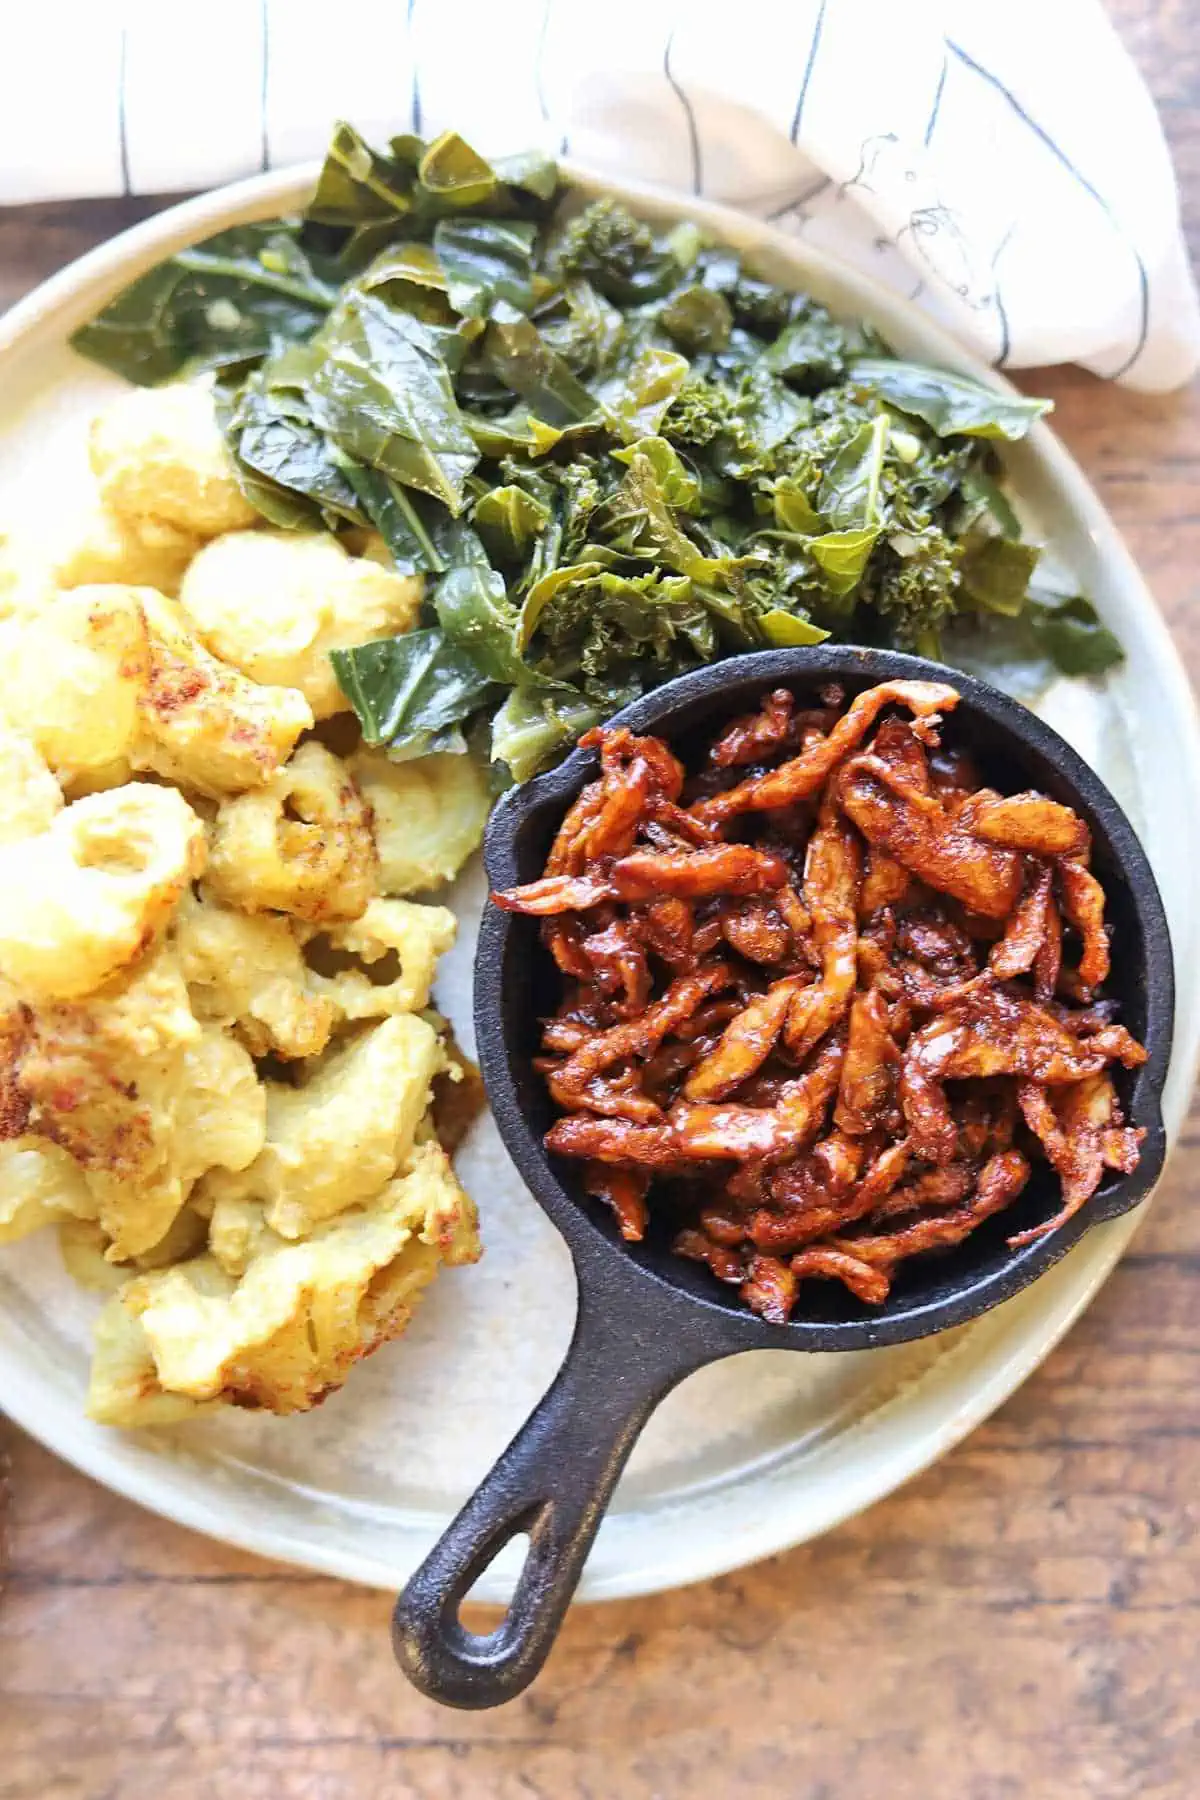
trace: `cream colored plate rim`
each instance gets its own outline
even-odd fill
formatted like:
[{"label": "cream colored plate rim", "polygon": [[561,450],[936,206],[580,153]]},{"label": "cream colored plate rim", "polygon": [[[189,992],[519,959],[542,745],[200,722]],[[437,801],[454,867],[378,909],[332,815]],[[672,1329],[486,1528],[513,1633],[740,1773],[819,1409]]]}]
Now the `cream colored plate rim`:
[{"label": "cream colored plate rim", "polygon": [[[636,1525],[621,1532],[622,1555],[585,1572],[580,1599],[625,1598],[717,1575],[819,1535],[883,1496],[942,1456],[1016,1390],[1076,1320],[1112,1271],[1145,1209],[1088,1235],[1068,1257],[1024,1294],[965,1330],[922,1378],[840,1432],[806,1458],[801,1479],[785,1465],[742,1477],[726,1505],[679,1509],[668,1534],[656,1529],[640,1546]],[[361,1583],[391,1588],[409,1571],[339,1541],[345,1533],[298,1534],[273,1521],[260,1486],[240,1497],[187,1459],[157,1457],[138,1440],[90,1431],[49,1381],[25,1368],[20,1353],[0,1353],[0,1401],[12,1419],[52,1450],[106,1486],[168,1518],[240,1548]],[[1130,649],[1132,707],[1175,747],[1169,772],[1173,792],[1163,801],[1178,820],[1200,817],[1200,724],[1187,678],[1164,622],[1112,522],[1074,461],[1045,425],[1037,425],[1015,459],[1017,488],[1039,510],[1051,513],[1094,553],[1104,586],[1103,609]],[[92,251],[46,282],[0,320],[0,379],[62,341],[132,279],[177,249],[227,226],[300,208],[315,179],[315,165],[253,178],[174,206]],[[720,239],[763,257],[840,310],[868,317],[909,353],[1008,387],[913,305],[777,229],[722,207],[630,183],[616,183],[568,165],[566,174],[586,189],[622,196],[653,217],[693,219]],[[1193,995],[1198,954],[1189,873],[1150,832],[1146,844],[1160,877],[1174,934],[1181,1003],[1164,1109],[1172,1142],[1182,1128],[1200,1057],[1200,1004]],[[508,1586],[484,1583],[480,1599],[503,1599]],[[411,1567],[426,1547],[413,1540]]]}]

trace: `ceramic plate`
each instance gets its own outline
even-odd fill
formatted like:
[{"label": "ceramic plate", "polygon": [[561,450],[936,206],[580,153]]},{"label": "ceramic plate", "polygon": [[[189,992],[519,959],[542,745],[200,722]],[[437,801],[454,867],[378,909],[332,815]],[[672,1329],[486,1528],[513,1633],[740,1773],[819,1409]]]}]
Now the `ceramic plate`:
[{"label": "ceramic plate", "polygon": [[[479,1268],[441,1275],[406,1338],[355,1371],[347,1389],[312,1415],[284,1421],[238,1412],[155,1433],[121,1434],[88,1424],[83,1411],[92,1302],[67,1280],[51,1233],[0,1252],[0,1398],[13,1419],[88,1474],[156,1511],[236,1545],[328,1573],[391,1588],[402,1583],[549,1384],[570,1336],[575,1290],[568,1252],[511,1171],[490,1121],[481,1122],[461,1157],[460,1172],[480,1203],[487,1254]],[[719,1573],[819,1534],[886,1493],[958,1442],[1035,1368],[1104,1282],[1137,1223],[1133,1217],[1096,1230],[1026,1293],[973,1325],[914,1346],[839,1355],[751,1352],[696,1374],[669,1398],[644,1434],[601,1530],[579,1592],[585,1600],[645,1593]],[[1044,426],[1009,456],[1013,486],[1030,521],[1125,643],[1128,661],[1101,685],[1059,682],[1040,708],[1099,772],[1131,814],[1159,878],[1174,937],[1180,988],[1176,1043],[1163,1111],[1175,1137],[1188,1104],[1200,1040],[1200,987],[1195,978],[1200,913],[1190,904],[1192,848],[1178,821],[1200,817],[1200,733],[1187,681],[1163,622],[1114,528],[1080,472]],[[28,519],[61,504],[66,481],[85,476],[83,424],[117,383],[69,350],[68,335],[140,272],[177,248],[235,223],[300,207],[315,173],[304,169],[242,183],[165,212],[71,265],[0,321],[0,517]],[[900,352],[985,378],[988,373],[920,313],[774,229],[716,207],[609,184],[649,215],[692,218],[756,258],[764,272],[874,323]],[[476,869],[452,895],[463,927],[438,983],[439,1002],[471,1043],[470,961],[483,884]],[[502,1558],[487,1573],[477,1598],[506,1600],[513,1569]]]}]

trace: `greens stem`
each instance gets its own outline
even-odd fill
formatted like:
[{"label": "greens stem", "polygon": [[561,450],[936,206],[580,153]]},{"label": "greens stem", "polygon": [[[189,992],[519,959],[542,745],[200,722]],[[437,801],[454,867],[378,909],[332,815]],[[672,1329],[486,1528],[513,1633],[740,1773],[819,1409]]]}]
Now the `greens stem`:
[{"label": "greens stem", "polygon": [[241,280],[251,280],[257,285],[290,298],[330,310],[338,297],[336,290],[324,284],[312,284],[268,271],[257,265],[251,270],[245,262],[197,250],[185,250],[177,253],[174,259],[177,265],[194,272],[224,276]]}]

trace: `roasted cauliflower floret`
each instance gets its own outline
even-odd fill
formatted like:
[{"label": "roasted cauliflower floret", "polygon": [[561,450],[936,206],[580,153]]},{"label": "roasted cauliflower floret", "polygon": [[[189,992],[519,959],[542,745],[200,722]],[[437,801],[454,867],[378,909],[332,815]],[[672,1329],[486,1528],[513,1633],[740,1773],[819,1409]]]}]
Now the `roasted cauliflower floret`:
[{"label": "roasted cauliflower floret", "polygon": [[14,1093],[27,1112],[25,1130],[60,1146],[75,1160],[97,1201],[100,1221],[112,1245],[112,1260],[128,1260],[160,1243],[182,1205],[186,1190],[179,1163],[178,1108],[188,1083],[188,1055],[202,1035],[188,1004],[187,991],[170,954],[159,951],[85,1001],[48,1003],[22,1010],[23,1038],[15,1047]]},{"label": "roasted cauliflower floret", "polygon": [[313,718],[305,698],[295,689],[261,686],[215,659],[189,630],[177,604],[150,588],[104,586],[48,595],[41,612],[0,626],[0,712],[31,738],[51,766],[77,790],[109,785],[107,772],[124,765],[149,770],[202,793],[219,796],[257,785],[279,768]]},{"label": "roasted cauliflower floret", "polygon": [[266,1091],[245,1048],[217,1027],[196,1022],[173,952],[165,949],[143,962],[133,974],[81,1003],[50,1004],[21,1011],[19,1036],[7,1036],[12,1098],[23,1111],[27,1139],[53,1155],[63,1154],[92,1198],[90,1207],[66,1206],[77,1217],[98,1217],[109,1244],[110,1261],[174,1261],[196,1245],[175,1223],[196,1178],[215,1168],[238,1172],[256,1161],[265,1139]]},{"label": "roasted cauliflower floret", "polygon": [[437,754],[398,764],[379,751],[361,751],[350,760],[354,775],[373,813],[382,892],[402,896],[430,889],[454,877],[481,841],[490,803],[484,779],[473,759],[466,755]]},{"label": "roasted cauliflower floret", "polygon": [[304,695],[291,688],[259,685],[214,658],[192,634],[178,605],[145,589],[139,596],[148,632],[148,675],[140,706],[143,739],[133,752],[134,765],[211,796],[234,794],[259,785],[273,775],[291,753],[300,734],[314,722]]},{"label": "roasted cauliflower floret", "polygon": [[[243,1276],[251,1262],[271,1245],[285,1241],[267,1225],[262,1201],[228,1190],[213,1198],[208,1233],[208,1251],[225,1273],[236,1278]],[[205,1200],[212,1197],[211,1187],[204,1196]],[[236,1184],[225,1184],[230,1190]]]},{"label": "roasted cauliflower floret", "polygon": [[353,1364],[405,1329],[416,1297],[442,1265],[472,1261],[479,1255],[474,1211],[439,1145],[423,1144],[406,1173],[389,1183],[364,1206],[345,1213],[300,1244],[287,1244],[270,1232],[259,1235],[241,1278],[228,1274],[212,1255],[136,1279],[109,1303],[102,1318],[88,1406],[92,1417],[107,1423],[135,1425],[181,1416],[176,1408],[219,1400],[284,1414],[306,1410],[344,1382]]},{"label": "roasted cauliflower floret", "polygon": [[270,1084],[267,1100],[266,1142],[258,1158],[240,1177],[212,1178],[204,1185],[216,1204],[223,1196],[239,1195],[264,1201],[267,1224],[282,1237],[295,1240],[348,1207],[364,1202],[392,1177],[411,1155],[417,1131],[430,1103],[432,1081],[447,1065],[441,1038],[423,1018],[407,1015],[386,1020],[327,1056],[301,1088]]},{"label": "roasted cauliflower floret", "polygon": [[31,739],[54,772],[66,783],[76,775],[111,765],[126,756],[139,731],[139,705],[148,672],[148,648],[142,610],[132,590],[116,587],[82,587],[48,597],[43,609],[28,617],[10,619],[0,626],[0,714]]},{"label": "roasted cauliflower floret", "polygon": [[183,1181],[189,1184],[213,1167],[240,1172],[254,1162],[265,1143],[267,1092],[246,1049],[218,1026],[206,1023],[185,1053],[182,1086],[175,1112],[176,1166]]},{"label": "roasted cauliflower floret", "polygon": [[[208,1409],[186,1395],[164,1392],[157,1379],[153,1360],[140,1319],[125,1309],[120,1289],[101,1310],[95,1327],[93,1360],[86,1412],[99,1423],[134,1428],[174,1424],[216,1409],[216,1401]],[[204,1257],[187,1266],[194,1269],[204,1266]],[[142,1280],[162,1279],[149,1275]]]},{"label": "roasted cauliflower floret", "polygon": [[57,586],[49,572],[49,557],[39,541],[39,534],[6,523],[0,531],[0,622],[27,617],[45,606],[47,594]]},{"label": "roasted cauliflower floret", "polygon": [[313,922],[359,917],[378,888],[378,866],[369,810],[345,765],[318,742],[308,741],[264,786],[223,803],[213,827],[208,881],[214,895],[228,904],[247,911],[280,910]]},{"label": "roasted cauliflower floret", "polygon": [[198,539],[158,521],[121,519],[102,504],[91,479],[79,494],[70,489],[57,498],[52,531],[42,519],[23,521],[0,533],[0,619],[34,616],[52,603],[59,590],[102,584],[148,586],[168,595],[177,593],[183,571],[198,547]]},{"label": "roasted cauliflower floret", "polygon": [[47,829],[63,808],[62,792],[37,748],[25,734],[10,728],[0,719],[0,846],[41,833]]},{"label": "roasted cauliflower floret", "polygon": [[287,1059],[311,1058],[324,1050],[339,1013],[332,999],[308,991],[310,976],[287,919],[270,914],[247,915],[189,895],[183,900],[171,936],[197,1017],[235,1031],[253,1057],[274,1054]]},{"label": "roasted cauliflower floret", "polygon": [[75,1282],[86,1291],[110,1295],[120,1290],[129,1276],[129,1266],[122,1267],[109,1261],[106,1254],[109,1241],[98,1221],[63,1216],[56,1221],[59,1251],[65,1268]]},{"label": "roasted cauliflower floret", "polygon": [[0,1244],[11,1243],[63,1218],[95,1219],[98,1206],[77,1163],[63,1150],[53,1144],[22,1137],[0,1144]]},{"label": "roasted cauliflower floret", "polygon": [[207,1221],[186,1203],[175,1216],[163,1237],[148,1249],[120,1263],[109,1260],[110,1241],[98,1221],[67,1217],[59,1220],[57,1236],[63,1263],[74,1280],[88,1291],[110,1294],[119,1291],[132,1274],[169,1266],[202,1253],[207,1239]]},{"label": "roasted cauliflower floret", "polygon": [[139,956],[167,924],[185,888],[204,867],[205,839],[202,823],[177,790],[141,782],[74,801],[39,835],[0,846],[0,972],[26,996],[67,1001],[90,994]]},{"label": "roasted cauliflower floret", "polygon": [[[354,1020],[419,1011],[428,1005],[438,957],[454,943],[458,927],[454,915],[446,908],[396,900],[372,899],[361,918],[347,924],[329,926],[307,948],[313,990],[333,1003],[343,1018]],[[367,969],[345,966],[346,958],[354,958]]]},{"label": "roasted cauliflower floret", "polygon": [[160,522],[200,539],[253,526],[259,517],[238,486],[233,464],[217,422],[211,389],[199,384],[182,382],[155,388],[134,388],[120,395],[93,423],[90,439],[90,458],[104,504],[122,520]]},{"label": "roasted cauliflower floret", "polygon": [[350,709],[331,666],[328,652],[406,631],[415,623],[422,592],[421,579],[400,575],[369,559],[350,557],[333,536],[324,532],[264,530],[231,533],[206,546],[189,566],[179,596],[193,626],[212,652],[257,681],[299,688],[319,719]]},{"label": "roasted cauliflower floret", "polygon": [[185,569],[199,546],[195,536],[159,519],[121,517],[92,495],[89,502],[63,523],[49,559],[47,572],[51,584],[61,590],[96,584],[115,584],[152,588],[164,594],[176,595]]}]

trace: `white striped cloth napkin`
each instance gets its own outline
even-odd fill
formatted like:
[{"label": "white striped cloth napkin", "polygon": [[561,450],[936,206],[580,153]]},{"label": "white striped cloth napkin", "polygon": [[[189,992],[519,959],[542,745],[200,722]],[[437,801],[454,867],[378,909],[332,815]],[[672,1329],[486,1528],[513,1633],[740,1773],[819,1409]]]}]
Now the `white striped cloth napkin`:
[{"label": "white striped cloth napkin", "polygon": [[1006,368],[1072,360],[1142,390],[1165,390],[1188,380],[1200,360],[1200,310],[1180,231],[1176,182],[1153,102],[1096,0],[554,0],[206,0],[200,9],[171,0],[43,0],[0,17],[0,202],[199,188],[320,154],[333,119],[347,117],[368,136],[456,128],[490,154],[539,143],[599,170],[659,182],[768,216],[916,299],[987,359]]}]

